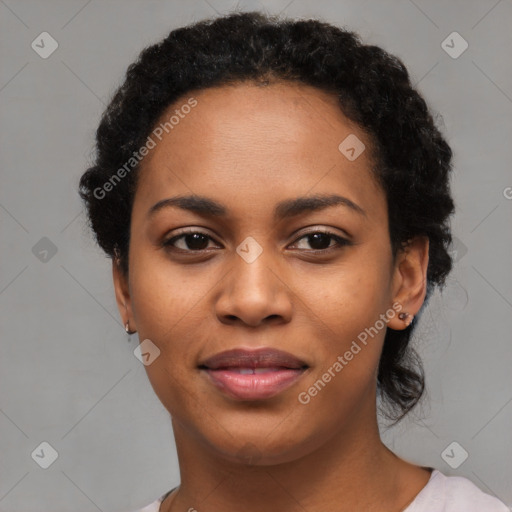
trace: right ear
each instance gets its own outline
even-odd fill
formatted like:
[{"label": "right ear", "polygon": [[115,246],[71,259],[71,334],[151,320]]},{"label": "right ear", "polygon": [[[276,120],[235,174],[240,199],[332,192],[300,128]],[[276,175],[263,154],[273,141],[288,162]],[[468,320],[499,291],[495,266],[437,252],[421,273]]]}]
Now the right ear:
[{"label": "right ear", "polygon": [[125,275],[120,264],[119,256],[117,256],[112,259],[112,266],[113,280],[117,304],[124,326],[128,323],[130,331],[136,331],[137,329],[134,318],[131,303],[128,275]]}]

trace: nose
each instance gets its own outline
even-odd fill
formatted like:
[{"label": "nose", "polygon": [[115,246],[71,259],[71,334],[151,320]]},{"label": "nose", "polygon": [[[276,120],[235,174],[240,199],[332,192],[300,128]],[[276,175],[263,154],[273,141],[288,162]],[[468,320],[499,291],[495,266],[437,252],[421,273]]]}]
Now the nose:
[{"label": "nose", "polygon": [[216,315],[222,323],[234,325],[238,323],[253,327],[257,327],[265,323],[286,323],[290,321],[293,309],[292,290],[283,273],[279,271],[279,264],[270,256],[269,251],[264,250],[255,261],[249,263],[236,253],[233,254],[233,263],[230,271],[222,281],[222,288],[215,305]]}]

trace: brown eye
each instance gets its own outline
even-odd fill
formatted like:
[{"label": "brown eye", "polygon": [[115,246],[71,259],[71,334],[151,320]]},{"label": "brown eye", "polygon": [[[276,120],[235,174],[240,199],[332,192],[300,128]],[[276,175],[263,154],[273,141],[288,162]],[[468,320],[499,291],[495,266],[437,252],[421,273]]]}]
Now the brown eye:
[{"label": "brown eye", "polygon": [[[208,242],[213,239],[209,236],[201,232],[187,232],[173,237],[167,240],[163,244],[164,246],[178,249],[184,251],[200,251],[208,249]],[[178,240],[180,245],[175,245]]]},{"label": "brown eye", "polygon": [[[306,240],[306,243],[310,245],[309,249],[315,251],[326,251],[338,247],[351,244],[348,240],[333,233],[325,231],[315,231],[304,235],[297,240],[296,244],[302,240]],[[308,249],[308,247],[298,247],[301,249]],[[334,245],[330,245],[332,241],[335,241]]]},{"label": "brown eye", "polygon": [[[163,246],[173,250],[184,252],[196,252],[205,251],[210,248],[208,244],[214,239],[203,232],[195,231],[190,231],[172,237],[162,243]],[[338,249],[343,246],[350,245],[350,241],[332,232],[318,230],[305,234],[295,242],[296,246],[304,240],[309,247],[299,247],[297,248],[313,251],[329,251],[332,249]]]}]

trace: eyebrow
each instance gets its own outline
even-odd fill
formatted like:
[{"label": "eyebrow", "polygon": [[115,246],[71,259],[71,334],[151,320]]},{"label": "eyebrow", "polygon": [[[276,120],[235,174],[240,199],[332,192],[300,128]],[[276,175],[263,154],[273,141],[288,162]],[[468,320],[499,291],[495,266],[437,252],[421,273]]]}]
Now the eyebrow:
[{"label": "eyebrow", "polygon": [[[366,216],[366,211],[348,198],[336,194],[324,195],[316,195],[299,197],[282,201],[277,204],[274,210],[274,220],[280,220],[296,216],[308,212],[312,212],[335,206],[344,206],[361,215]],[[219,202],[204,196],[194,195],[189,195],[185,196],[177,196],[164,199],[157,202],[148,210],[148,217],[153,216],[157,212],[168,207],[175,207],[204,216],[221,217],[227,216],[228,212],[227,208]]]}]

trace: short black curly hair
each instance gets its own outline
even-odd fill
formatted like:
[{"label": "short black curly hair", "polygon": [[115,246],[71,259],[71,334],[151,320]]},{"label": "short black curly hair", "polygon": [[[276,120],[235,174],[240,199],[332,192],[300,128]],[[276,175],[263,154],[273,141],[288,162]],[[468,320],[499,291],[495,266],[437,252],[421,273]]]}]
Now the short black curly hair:
[{"label": "short black curly hair", "polygon": [[[143,50],[137,60],[129,66],[124,83],[120,86],[103,115],[97,131],[95,163],[81,176],[79,190],[98,243],[108,256],[115,258],[123,272],[127,275],[131,212],[136,188],[139,163],[120,180],[112,183],[112,178],[145,142],[165,110],[178,99],[191,91],[249,81],[262,84],[285,81],[310,85],[336,95],[342,112],[364,130],[372,141],[377,157],[375,175],[386,194],[391,245],[394,256],[414,236],[423,235],[429,238],[429,256],[426,303],[434,286],[442,287],[453,264],[449,251],[451,236],[448,220],[454,209],[449,183],[452,151],[437,128],[424,100],[412,85],[407,71],[402,61],[377,46],[363,44],[357,34],[319,20],[290,20],[255,12],[234,12],[224,16],[206,19],[171,31],[165,39]],[[380,396],[388,407],[380,411],[396,424],[416,405],[424,391],[425,383],[422,362],[409,343],[416,319],[404,330],[387,330],[378,370],[377,384]],[[113,183],[108,189],[103,185]]]}]

